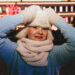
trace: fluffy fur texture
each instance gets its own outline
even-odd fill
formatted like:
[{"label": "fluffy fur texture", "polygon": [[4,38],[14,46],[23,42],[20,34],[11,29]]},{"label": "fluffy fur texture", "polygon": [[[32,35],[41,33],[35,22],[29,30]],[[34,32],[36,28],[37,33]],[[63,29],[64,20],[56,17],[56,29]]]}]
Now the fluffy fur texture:
[{"label": "fluffy fur texture", "polygon": [[27,26],[38,26],[45,27],[46,29],[46,27],[50,28],[51,26],[48,20],[47,13],[46,14],[43,10],[39,10],[36,15],[34,21],[33,19],[32,23],[31,23]]},{"label": "fluffy fur texture", "polygon": [[[48,59],[47,61],[49,50],[50,52],[53,47],[53,43],[52,40],[53,42],[53,37],[51,31],[48,31],[48,36],[47,40],[43,41],[39,42],[41,41],[34,41],[26,38],[27,32],[27,28],[28,30],[27,26],[26,28],[19,32],[16,36],[16,37],[19,38],[18,43],[17,41],[18,45],[17,51],[21,54],[23,60],[28,64],[34,66],[47,66],[48,62]],[[47,16],[46,12],[43,11],[45,10],[39,10],[36,15],[35,18],[28,26],[37,26],[46,27],[50,28],[51,27],[49,22],[47,21],[49,21]]]},{"label": "fluffy fur texture", "polygon": [[34,19],[37,13],[37,11],[41,10],[40,6],[36,5],[33,5],[26,8],[26,9],[21,11],[20,13],[22,16],[24,20],[24,24],[31,23]]},{"label": "fluffy fur texture", "polygon": [[[35,26],[48,27],[50,29],[51,26],[49,22],[48,23],[48,18],[46,12],[42,11],[44,10],[39,10],[36,15],[35,19],[28,25],[27,26]],[[22,38],[26,36],[27,34],[27,27],[26,28],[19,32],[16,36],[18,38]],[[48,35],[51,37],[49,38],[53,38],[53,37],[50,31],[49,30]]]},{"label": "fluffy fur texture", "polygon": [[18,40],[17,44],[18,42],[18,46],[17,50],[21,55],[23,60],[28,64],[34,66],[47,66],[48,62],[48,59],[47,61],[49,50],[50,52],[53,47],[53,45],[52,41],[49,40],[51,39],[48,39],[44,41],[41,42],[39,41],[30,40],[26,38],[23,38],[19,40]]},{"label": "fluffy fur texture", "polygon": [[58,21],[59,20],[63,18],[57,14],[56,13],[51,7],[47,8],[43,11],[47,14],[49,22],[49,23],[53,25],[57,25],[56,24]]}]

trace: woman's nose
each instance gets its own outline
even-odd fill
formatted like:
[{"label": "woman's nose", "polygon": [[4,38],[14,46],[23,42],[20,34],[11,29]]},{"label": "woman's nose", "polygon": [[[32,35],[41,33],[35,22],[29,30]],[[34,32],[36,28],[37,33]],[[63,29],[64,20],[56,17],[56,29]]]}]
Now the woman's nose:
[{"label": "woman's nose", "polygon": [[42,28],[38,28],[38,32],[41,34],[43,34]]}]

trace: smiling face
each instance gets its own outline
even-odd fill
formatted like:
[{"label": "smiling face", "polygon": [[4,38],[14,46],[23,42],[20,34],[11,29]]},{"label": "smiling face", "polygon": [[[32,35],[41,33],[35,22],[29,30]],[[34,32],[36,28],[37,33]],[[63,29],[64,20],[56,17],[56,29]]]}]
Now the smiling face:
[{"label": "smiling face", "polygon": [[48,33],[49,28],[44,28],[35,26],[35,27],[30,26],[29,28],[28,26],[28,32],[27,30],[28,36],[28,38],[32,40],[39,41],[43,41],[47,39]]}]

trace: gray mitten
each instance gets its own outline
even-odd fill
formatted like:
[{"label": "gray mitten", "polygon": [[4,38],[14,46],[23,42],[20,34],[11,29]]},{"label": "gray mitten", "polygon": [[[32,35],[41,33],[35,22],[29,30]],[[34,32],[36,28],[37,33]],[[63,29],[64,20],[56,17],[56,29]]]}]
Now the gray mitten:
[{"label": "gray mitten", "polygon": [[53,25],[56,25],[57,21],[63,18],[57,14],[56,13],[53,9],[49,7],[50,8],[46,8],[44,11],[47,13],[48,17],[49,23]]},{"label": "gray mitten", "polygon": [[34,19],[36,15],[37,11],[41,10],[40,6],[35,5],[31,5],[33,6],[30,6],[26,9],[20,12],[21,16],[22,15],[24,19],[24,24],[31,23]]}]

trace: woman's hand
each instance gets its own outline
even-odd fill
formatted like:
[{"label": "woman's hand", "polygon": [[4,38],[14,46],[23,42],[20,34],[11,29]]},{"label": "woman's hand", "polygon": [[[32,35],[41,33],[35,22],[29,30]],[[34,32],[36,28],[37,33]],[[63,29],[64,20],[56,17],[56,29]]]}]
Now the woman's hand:
[{"label": "woman's hand", "polygon": [[24,20],[24,24],[31,23],[34,19],[36,15],[37,11],[41,10],[40,6],[34,5],[28,7],[27,8],[19,13],[23,16]]},{"label": "woman's hand", "polygon": [[56,13],[53,9],[49,7],[49,8],[44,9],[45,13],[46,12],[48,16],[49,23],[53,25],[56,25],[57,21],[63,18],[57,14]]}]

